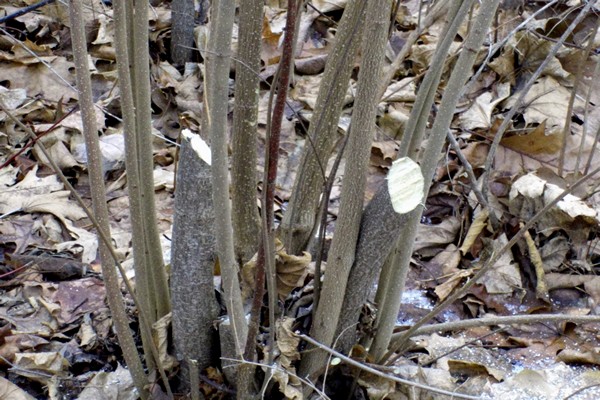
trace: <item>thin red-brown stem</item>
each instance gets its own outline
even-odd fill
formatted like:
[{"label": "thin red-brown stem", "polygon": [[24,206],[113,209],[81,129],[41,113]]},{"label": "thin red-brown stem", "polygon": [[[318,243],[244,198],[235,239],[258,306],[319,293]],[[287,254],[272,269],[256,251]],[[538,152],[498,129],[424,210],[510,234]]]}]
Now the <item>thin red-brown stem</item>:
[{"label": "thin red-brown stem", "polygon": [[50,128],[45,131],[41,133],[37,134],[37,136],[29,140],[20,150],[8,157],[8,158],[4,163],[0,164],[0,169],[1,169],[12,163],[14,160],[26,150],[36,144],[39,139],[58,128],[59,124],[67,117],[73,113],[79,106],[75,106],[65,114],[61,118],[55,122],[53,124]]},{"label": "thin red-brown stem", "polygon": [[253,360],[256,349],[256,339],[258,332],[260,320],[260,313],[265,292],[265,255],[263,241],[261,241],[261,244],[258,250],[255,273],[255,291],[252,304],[250,321],[248,328],[248,334],[244,354],[244,360]]},{"label": "thin red-brown stem", "polygon": [[267,225],[270,231],[272,227],[274,196],[279,151],[281,127],[288,90],[291,66],[293,61],[294,33],[295,33],[298,7],[296,0],[288,0],[288,8],[286,24],[286,32],[283,44],[282,55],[279,68],[280,68],[278,88],[273,111],[271,125],[271,130],[269,135],[268,158],[266,190],[266,207]]},{"label": "thin red-brown stem", "polygon": [[[263,210],[265,222],[263,226],[263,238],[258,251],[255,274],[255,290],[248,333],[244,355],[245,360],[252,360],[254,357],[256,336],[258,331],[260,316],[260,312],[265,291],[266,274],[267,256],[270,256],[267,249],[273,249],[272,240],[272,235],[274,212],[274,198],[280,140],[280,134],[286,101],[293,56],[293,48],[297,16],[299,8],[296,0],[289,0],[286,24],[286,31],[282,48],[282,55],[279,66],[276,97],[274,103],[270,126],[268,133],[268,144],[265,156],[267,161],[266,166],[265,195],[263,205]],[[269,313],[272,336],[274,332],[274,308],[276,292],[269,293],[270,301]],[[273,348],[273,339],[271,336],[270,347]]]}]

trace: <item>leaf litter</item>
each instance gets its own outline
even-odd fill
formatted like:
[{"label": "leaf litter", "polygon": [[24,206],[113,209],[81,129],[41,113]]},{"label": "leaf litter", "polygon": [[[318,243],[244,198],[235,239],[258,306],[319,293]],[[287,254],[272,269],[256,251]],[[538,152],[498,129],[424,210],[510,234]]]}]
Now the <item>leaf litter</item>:
[{"label": "leaf litter", "polygon": [[[5,375],[0,378],[0,392],[12,399],[46,398],[117,399],[137,398],[128,371],[124,368],[110,319],[96,255],[96,238],[90,223],[48,167],[45,158],[32,146],[0,171],[0,239],[3,261],[0,288],[0,357]],[[571,117],[566,113],[584,41],[591,22],[586,21],[546,68],[513,121],[491,167],[489,210],[505,223],[496,231],[472,193],[482,182],[470,182],[453,149],[448,149],[438,166],[414,250],[412,266],[397,329],[423,315],[473,275],[488,255],[501,247],[520,225],[584,172],[585,161],[590,160],[588,170],[598,167],[599,160],[592,133],[600,126],[595,90],[590,104],[585,102],[597,58],[591,57],[583,75],[589,84],[579,85]],[[439,387],[492,398],[538,399],[600,398],[598,324],[564,323],[481,327],[414,337],[412,351],[393,366],[393,374]],[[594,183],[560,201],[530,232],[530,238],[502,257],[492,271],[438,318],[438,322],[484,317],[547,312],[580,315],[596,314],[600,306],[600,282],[597,267],[598,197]],[[76,103],[65,7],[59,3],[16,18],[0,31],[0,67],[3,72],[0,96],[8,108],[39,133],[47,131],[62,113]],[[510,37],[480,77],[468,86],[451,129],[477,177],[482,174],[490,143],[505,113],[519,95],[519,86],[546,57],[560,21],[547,12]],[[170,65],[164,52],[170,21],[170,6],[161,3],[149,15],[152,43],[155,120],[155,183],[161,232],[170,237],[172,210],[174,140],[182,126],[198,132],[202,110],[202,69],[192,64],[182,73]],[[102,141],[113,235],[121,261],[131,265],[130,226],[123,177],[123,148],[112,40],[112,9],[99,1],[93,1],[85,20],[96,29],[89,38],[93,86]],[[307,146],[303,125],[310,123],[324,65],[344,1],[315,1],[301,20],[305,40],[298,50],[288,119],[284,122],[277,193],[280,208],[285,209],[303,146]],[[388,87],[379,108],[365,200],[370,199],[392,166],[422,73],[427,69],[443,25],[438,22],[422,35]],[[295,312],[277,323],[280,373],[274,376],[286,398],[299,398],[298,383],[286,372],[294,372],[298,344],[291,333],[307,316],[303,298],[311,293],[313,272],[305,259],[292,259],[282,250],[281,294]],[[88,203],[89,189],[78,113],[74,113],[42,139]],[[278,61],[285,10],[271,0],[266,9],[261,52],[264,79],[271,79]],[[419,1],[402,2],[387,57],[394,58],[408,33],[417,26]],[[0,112],[0,157],[4,161],[26,145],[26,135],[7,116]],[[371,376],[359,380],[369,398],[406,399],[406,388]],[[525,5],[520,14],[507,7],[499,13],[499,39],[535,10]],[[356,82],[351,81],[339,127],[340,134],[346,134]],[[327,230],[330,241],[339,202],[339,182],[335,180]],[[262,87],[259,120],[259,150],[263,151],[267,89]],[[0,9],[8,15],[26,4],[0,0]],[[559,176],[559,149],[565,141],[564,175]],[[548,297],[536,296],[536,284],[544,281]],[[552,7],[555,13],[568,11],[574,1]],[[415,389],[416,398],[443,398]],[[563,130],[566,118],[572,120],[565,140]],[[533,254],[539,254],[541,270],[536,268]],[[168,358],[163,335],[161,351]],[[461,48],[457,39],[452,52]]]}]

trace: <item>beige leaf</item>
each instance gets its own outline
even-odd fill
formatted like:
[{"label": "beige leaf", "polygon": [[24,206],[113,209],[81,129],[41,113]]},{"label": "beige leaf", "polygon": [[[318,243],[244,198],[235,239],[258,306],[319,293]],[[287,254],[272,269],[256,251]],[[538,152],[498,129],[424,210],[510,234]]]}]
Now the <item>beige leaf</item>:
[{"label": "beige leaf", "polygon": [[[484,285],[488,293],[492,294],[495,293],[500,294],[504,293],[508,294],[512,293],[514,289],[522,287],[521,276],[519,270],[518,265],[514,260],[511,252],[504,252],[499,259],[494,265],[492,270],[486,275],[478,281]],[[492,254],[497,251],[509,241],[504,233],[495,240],[488,240],[484,242],[488,248],[484,250],[490,254]]]},{"label": "beige leaf", "polygon": [[497,94],[487,91],[476,98],[471,107],[459,116],[460,123],[465,129],[474,130],[479,128],[484,129],[492,127],[492,113],[497,105],[510,95],[510,85],[507,81],[506,83],[500,84],[496,87]]},{"label": "beige leaf", "polygon": [[477,214],[470,227],[464,240],[464,241],[459,250],[460,250],[461,254],[466,254],[469,250],[479,235],[487,225],[487,220],[489,216],[489,209],[483,209]]},{"label": "beige leaf", "polygon": [[291,255],[287,254],[281,243],[277,240],[275,245],[277,250],[276,260],[277,282],[277,289],[279,297],[283,299],[288,296],[291,291],[297,287],[301,286],[307,275],[308,266],[311,261],[311,253],[305,252],[300,256]]},{"label": "beige leaf", "polygon": [[[18,374],[43,383],[48,383],[48,375],[60,375],[67,371],[69,363],[59,352],[38,352],[36,353],[19,353],[15,354],[15,360],[14,364],[19,368],[14,371],[17,375]],[[43,374],[36,373],[34,372],[43,372]]]},{"label": "beige leaf", "polygon": [[8,380],[0,376],[0,399],[21,400],[34,400],[34,398],[28,394],[23,390]]}]

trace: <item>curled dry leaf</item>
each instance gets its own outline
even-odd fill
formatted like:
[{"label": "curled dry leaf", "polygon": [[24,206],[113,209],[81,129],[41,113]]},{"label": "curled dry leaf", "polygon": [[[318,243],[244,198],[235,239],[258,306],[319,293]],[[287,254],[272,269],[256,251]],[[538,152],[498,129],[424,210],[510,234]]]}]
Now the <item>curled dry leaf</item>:
[{"label": "curled dry leaf", "polygon": [[277,250],[276,259],[277,287],[278,294],[281,299],[283,299],[289,295],[291,291],[297,287],[301,286],[307,275],[308,266],[311,261],[311,254],[305,251],[301,256],[289,255],[279,240],[276,240],[275,246]]},{"label": "curled dry leaf", "polygon": [[276,327],[277,339],[276,344],[280,354],[277,363],[280,367],[273,371],[273,378],[279,383],[280,391],[284,394],[286,399],[303,399],[301,383],[296,374],[295,368],[292,364],[292,362],[300,359],[298,348],[300,340],[292,331],[292,327],[295,320],[292,318],[284,317],[276,322]]},{"label": "curled dry leaf", "polygon": [[489,215],[489,209],[483,209],[476,215],[459,250],[460,250],[461,254],[466,254],[470,249],[476,239],[486,226]]},{"label": "curled dry leaf", "polygon": [[[305,251],[301,256],[291,255],[288,254],[280,241],[276,238],[275,243],[276,255],[275,259],[276,263],[277,287],[277,291],[280,298],[284,299],[290,294],[292,290],[302,285],[308,273],[308,267],[311,261],[311,254]],[[242,269],[242,297],[246,300],[250,298],[254,290],[255,284],[255,273],[257,256],[255,255],[252,259],[245,264]]]}]

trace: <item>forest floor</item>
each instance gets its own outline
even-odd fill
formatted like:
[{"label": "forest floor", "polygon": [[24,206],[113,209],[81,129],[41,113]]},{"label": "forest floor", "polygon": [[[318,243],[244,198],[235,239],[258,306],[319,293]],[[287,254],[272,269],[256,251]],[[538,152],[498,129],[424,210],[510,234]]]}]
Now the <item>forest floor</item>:
[{"label": "forest floor", "polygon": [[[522,85],[545,60],[556,40],[577,14],[577,1],[560,2],[532,17],[547,1],[529,1],[524,7],[500,10],[491,37],[476,66],[484,65],[480,75],[467,87],[451,128],[459,147],[448,146],[437,169],[414,247],[413,261],[398,321],[399,333],[429,311],[475,273],[486,255],[502,247],[531,216],[587,172],[600,167],[600,156],[595,137],[600,127],[600,98],[597,51],[587,58],[585,44],[599,17],[591,13],[561,47],[527,95],[491,163],[486,161],[492,139],[507,110],[517,101]],[[5,112],[0,115],[0,399],[135,399],[136,395],[111,324],[91,221],[72,199],[32,140]],[[414,337],[411,351],[393,365],[393,374],[451,391],[508,399],[600,399],[600,323],[545,323],[481,326]],[[547,313],[578,316],[600,313],[600,289],[598,236],[600,201],[597,176],[560,202],[466,295],[438,316],[435,323],[490,317]],[[78,110],[66,5],[58,2],[0,23],[0,101],[19,119],[34,130],[85,201],[91,204],[80,114]],[[165,261],[169,263],[177,137],[184,127],[198,133],[202,111],[202,63],[191,63],[182,73],[169,62],[170,6],[167,2],[153,6],[149,15],[150,35],[156,205]],[[105,170],[112,239],[129,275],[133,279],[130,225],[124,163],[125,156],[112,30],[112,10],[108,2],[89,0],[86,17],[93,86]],[[314,0],[303,15],[287,118],[283,121],[278,182],[276,216],[280,219],[290,197],[327,56],[346,0]],[[372,145],[365,202],[370,200],[390,169],[422,77],[444,28],[440,20],[422,34],[395,75],[378,108],[377,128]],[[286,12],[276,0],[267,0],[263,32],[258,154],[263,154],[269,88],[277,65]],[[386,55],[392,61],[417,25],[419,1],[409,0],[400,4]],[[372,399],[445,398],[415,389],[409,395],[406,388],[382,379],[359,379],[365,394]],[[493,230],[474,193],[486,168],[490,173],[489,208],[501,225]],[[329,241],[334,233],[344,166],[342,162],[331,194],[327,232]],[[356,81],[353,77],[339,126],[340,134],[348,130]],[[0,15],[11,15],[32,1],[0,0]],[[203,382],[206,398],[221,398],[226,395]],[[467,26],[457,36],[452,52],[459,51]],[[478,182],[472,182],[461,156],[470,165]],[[132,327],[137,327],[135,308],[129,301]],[[206,35],[206,25],[195,27],[198,39]],[[213,380],[223,379],[217,370],[208,372]],[[310,285],[310,274],[295,293]],[[262,155],[256,177],[262,170]]]}]

